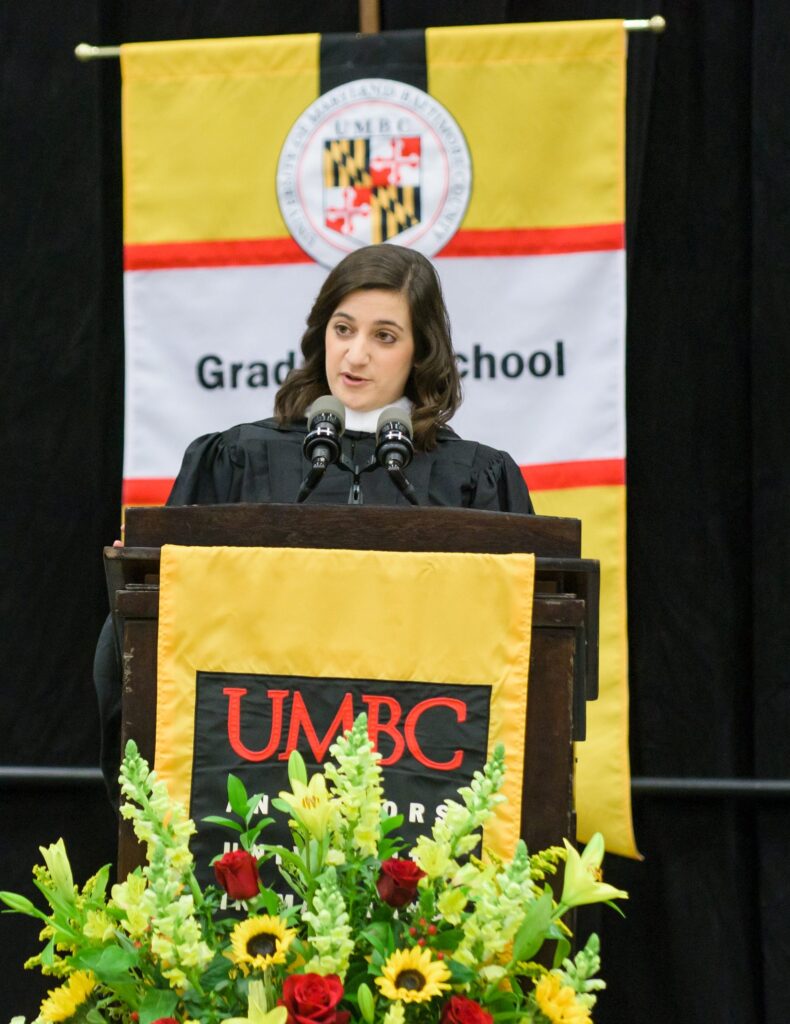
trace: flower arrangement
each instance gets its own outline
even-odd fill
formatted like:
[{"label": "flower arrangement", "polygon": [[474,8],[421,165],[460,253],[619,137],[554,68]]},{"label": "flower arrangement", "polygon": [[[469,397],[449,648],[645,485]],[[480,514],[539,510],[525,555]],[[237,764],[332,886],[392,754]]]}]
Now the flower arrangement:
[{"label": "flower arrangement", "polygon": [[[249,796],[239,779],[229,776],[228,795],[233,816],[208,819],[233,831],[238,847],[213,862],[217,886],[199,887],[188,843],[196,828],[129,742],[121,769],[122,812],[147,848],[147,863],[108,891],[109,866],[76,887],[62,839],[42,851],[45,864],[34,869],[34,883],[47,902],[46,911],[16,893],[0,893],[8,908],[41,919],[43,951],[27,962],[58,981],[39,1009],[39,1024],[333,1024],[489,1024],[509,1022],[583,1024],[589,1020],[600,988],[598,940],[594,934],[573,958],[564,914],[575,906],[627,896],[599,879],[604,840],[597,834],[581,855],[568,843],[531,855],[520,841],[510,863],[475,856],[482,826],[503,799],[504,751],[499,747],[486,765],[407,856],[395,832],[402,820],[384,816],[380,761],[369,740],[364,715],[331,747],[332,760],[309,779],[301,755],[293,752],[288,765],[290,789],[272,803],[289,818],[293,847],[267,845],[260,836],[272,819],[255,820],[261,796]],[[294,896],[293,906],[260,880],[259,866],[274,862]],[[564,860],[564,882],[558,902],[547,880]],[[546,941],[555,945],[551,969],[535,959]],[[226,900],[236,901],[241,914],[221,910]]]}]

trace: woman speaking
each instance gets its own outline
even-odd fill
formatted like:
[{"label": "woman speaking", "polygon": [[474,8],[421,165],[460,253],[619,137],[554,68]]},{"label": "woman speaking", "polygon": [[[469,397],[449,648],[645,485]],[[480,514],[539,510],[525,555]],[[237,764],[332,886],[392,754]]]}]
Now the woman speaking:
[{"label": "woman speaking", "polygon": [[[356,465],[367,465],[375,452],[377,418],[384,408],[395,405],[411,415],[416,453],[408,474],[419,504],[531,513],[533,508],[520,470],[507,454],[474,442],[461,440],[447,425],[461,401],[460,384],[439,277],[429,260],[413,250],[384,243],[354,251],[330,272],[310,312],[301,344],[303,365],[291,372],[275,398],[275,417],[203,436],[189,446],[168,502],[172,505],[249,502],[294,502],[306,469],[302,448],[307,431],[306,414],[313,401],[330,393],[345,406],[344,451]],[[306,500],[312,503],[346,503],[349,491],[349,474],[337,465],[331,465]],[[365,504],[396,505],[407,501],[386,472],[369,472],[361,480]]]}]

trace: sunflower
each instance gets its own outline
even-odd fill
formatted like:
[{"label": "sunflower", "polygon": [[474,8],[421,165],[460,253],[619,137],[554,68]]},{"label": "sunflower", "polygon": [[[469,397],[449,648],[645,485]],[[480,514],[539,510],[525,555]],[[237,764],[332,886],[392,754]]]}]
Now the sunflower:
[{"label": "sunflower", "polygon": [[79,1007],[84,1004],[95,987],[96,981],[93,975],[86,971],[75,971],[65,983],[58,988],[49,991],[47,998],[42,1002],[40,1010],[40,1017],[51,1024],[66,1020],[74,1015]]},{"label": "sunflower", "polygon": [[450,976],[449,970],[443,962],[432,959],[430,949],[414,947],[408,950],[397,950],[388,958],[383,967],[381,976],[376,977],[375,981],[384,997],[391,1000],[401,1000],[406,1003],[427,1001],[450,987],[447,982]]},{"label": "sunflower", "polygon": [[294,929],[288,929],[282,919],[266,915],[250,918],[236,925],[231,934],[230,958],[245,969],[250,967],[265,969],[272,965],[285,963],[285,954],[296,933]]},{"label": "sunflower", "polygon": [[543,976],[536,986],[535,995],[537,1004],[542,1014],[553,1024],[590,1024],[591,1020],[589,1009],[577,1002],[575,990],[569,986],[563,986],[560,978],[556,974],[548,973]]}]

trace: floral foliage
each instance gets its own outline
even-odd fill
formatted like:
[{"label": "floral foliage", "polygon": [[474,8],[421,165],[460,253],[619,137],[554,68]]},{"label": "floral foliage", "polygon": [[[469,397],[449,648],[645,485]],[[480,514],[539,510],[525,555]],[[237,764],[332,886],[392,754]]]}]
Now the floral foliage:
[{"label": "floral foliage", "polygon": [[[294,752],[289,762],[290,787],[271,803],[289,818],[292,846],[268,845],[263,839],[270,819],[256,819],[261,795],[248,795],[239,779],[229,776],[228,797],[233,816],[207,819],[232,831],[238,848],[213,861],[216,885],[200,890],[188,841],[196,828],[129,742],[121,770],[122,812],[147,850],[147,863],[108,891],[109,867],[76,886],[62,839],[41,850],[44,864],[34,869],[34,882],[47,904],[43,910],[16,893],[0,893],[8,908],[40,919],[43,950],[26,965],[38,967],[56,983],[39,1010],[39,1024],[311,1024],[500,1024],[507,1022],[586,1024],[604,983],[595,977],[600,965],[598,941],[594,934],[573,959],[564,914],[574,906],[627,896],[601,879],[603,839],[596,835],[580,855],[569,843],[530,856],[520,841],[509,864],[477,851],[482,828],[503,798],[504,751],[500,748],[408,855],[396,835],[403,818],[385,816],[380,761],[369,740],[364,715],[331,748],[332,761],[310,779],[301,756]],[[260,879],[259,864],[274,862],[294,898],[293,906]],[[547,881],[565,860],[564,886],[558,902]],[[236,915],[222,908],[235,900]]]}]

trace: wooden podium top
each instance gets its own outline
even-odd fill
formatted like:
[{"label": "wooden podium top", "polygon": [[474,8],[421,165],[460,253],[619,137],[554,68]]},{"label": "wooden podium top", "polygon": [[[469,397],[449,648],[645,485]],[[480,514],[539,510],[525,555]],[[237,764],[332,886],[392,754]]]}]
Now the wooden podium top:
[{"label": "wooden podium top", "polygon": [[454,508],[241,503],[230,505],[216,505],[128,508],[126,512],[125,545],[131,547],[159,547],[163,544],[262,546],[437,551],[471,551],[497,553],[525,551],[547,558],[579,558],[581,551],[581,525],[580,520]]}]

